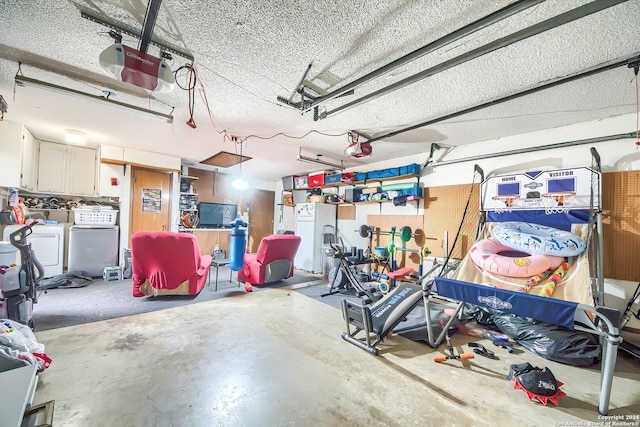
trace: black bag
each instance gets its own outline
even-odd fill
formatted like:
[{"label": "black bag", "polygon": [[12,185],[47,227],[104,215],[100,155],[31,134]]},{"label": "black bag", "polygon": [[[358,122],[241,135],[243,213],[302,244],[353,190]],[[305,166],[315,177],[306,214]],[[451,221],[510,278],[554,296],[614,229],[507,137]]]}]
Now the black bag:
[{"label": "black bag", "polygon": [[493,317],[493,321],[500,330],[525,348],[546,359],[574,366],[588,366],[598,362],[601,357],[601,347],[594,335],[577,331],[573,331],[556,325],[535,321],[510,314],[496,312]]}]

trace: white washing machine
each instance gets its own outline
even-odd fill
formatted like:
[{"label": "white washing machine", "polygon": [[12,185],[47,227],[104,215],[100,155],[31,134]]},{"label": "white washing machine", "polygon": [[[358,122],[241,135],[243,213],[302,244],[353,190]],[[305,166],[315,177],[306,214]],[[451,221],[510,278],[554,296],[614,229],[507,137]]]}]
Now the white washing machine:
[{"label": "white washing machine", "polygon": [[[27,242],[30,243],[36,257],[44,268],[44,277],[47,278],[63,274],[64,260],[64,243],[65,229],[63,225],[48,225],[36,225],[32,227],[32,233],[27,238]],[[24,225],[12,224],[5,227],[3,234],[3,241],[10,241],[10,234],[24,227]]]}]

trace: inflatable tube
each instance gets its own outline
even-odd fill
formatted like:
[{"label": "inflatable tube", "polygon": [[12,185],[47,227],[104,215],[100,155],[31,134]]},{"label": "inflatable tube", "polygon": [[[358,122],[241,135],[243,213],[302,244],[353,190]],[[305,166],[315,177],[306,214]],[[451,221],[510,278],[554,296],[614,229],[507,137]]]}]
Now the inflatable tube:
[{"label": "inflatable tube", "polygon": [[478,240],[471,248],[469,255],[472,261],[480,268],[489,272],[509,277],[531,277],[547,270],[555,269],[565,261],[563,257],[536,254],[521,256],[509,256],[502,253],[514,252],[514,249],[501,244],[499,241],[493,238]]},{"label": "inflatable tube", "polygon": [[582,238],[570,232],[549,227],[525,222],[504,222],[495,226],[493,233],[495,238],[504,246],[532,254],[536,254],[567,257],[579,255],[586,249],[586,245]]}]

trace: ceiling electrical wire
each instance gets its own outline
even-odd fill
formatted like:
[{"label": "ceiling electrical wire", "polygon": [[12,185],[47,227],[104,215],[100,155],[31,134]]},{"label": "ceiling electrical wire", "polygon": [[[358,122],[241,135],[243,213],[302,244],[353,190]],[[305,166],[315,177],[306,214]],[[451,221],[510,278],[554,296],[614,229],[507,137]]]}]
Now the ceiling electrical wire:
[{"label": "ceiling electrical wire", "polygon": [[[175,77],[176,85],[183,90],[188,91],[188,98],[189,118],[186,123],[189,126],[195,129],[197,126],[195,122],[193,117],[194,113],[195,101],[195,88],[198,80],[197,76],[197,72],[194,64],[185,64],[177,69],[174,73]],[[178,73],[184,70],[188,71],[187,72],[187,84],[185,85],[180,84]]]},{"label": "ceiling electrical wire", "polygon": [[[337,134],[333,134],[315,130],[311,130],[300,136],[294,136],[281,132],[268,136],[263,136],[252,134],[248,135],[243,138],[239,138],[236,136],[231,136],[227,130],[219,130],[215,122],[214,116],[209,103],[206,93],[206,89],[201,79],[197,79],[197,85],[199,85],[199,92],[205,106],[210,121],[215,131],[220,135],[222,135],[224,140],[235,143],[243,143],[251,138],[266,140],[272,139],[281,136],[292,139],[303,139],[313,133],[325,136],[336,137],[347,135],[350,132],[344,132]],[[175,71],[177,73],[179,69]]]}]

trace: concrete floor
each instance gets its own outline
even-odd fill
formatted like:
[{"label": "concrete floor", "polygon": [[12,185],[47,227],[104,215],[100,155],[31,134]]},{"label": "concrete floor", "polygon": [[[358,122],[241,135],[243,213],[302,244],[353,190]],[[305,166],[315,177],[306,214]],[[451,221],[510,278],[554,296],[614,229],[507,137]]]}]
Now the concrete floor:
[{"label": "concrete floor", "polygon": [[[172,309],[36,333],[54,363],[41,375],[34,403],[55,400],[54,426],[349,426],[523,426],[606,425],[598,414],[599,370],[564,366],[538,357],[527,351],[514,355],[481,340],[500,357],[498,361],[480,357],[463,362],[434,363],[433,356],[443,351],[393,335],[380,346],[382,355],[375,357],[340,339],[343,328],[342,314],[333,307],[283,287],[245,294],[243,290],[226,298]],[[531,402],[505,379],[510,364],[527,362],[549,368],[563,384],[567,396],[559,398],[559,407]],[[619,355],[609,415],[640,416],[640,374],[636,360]],[[453,340],[459,350],[470,338],[456,335]]]}]

